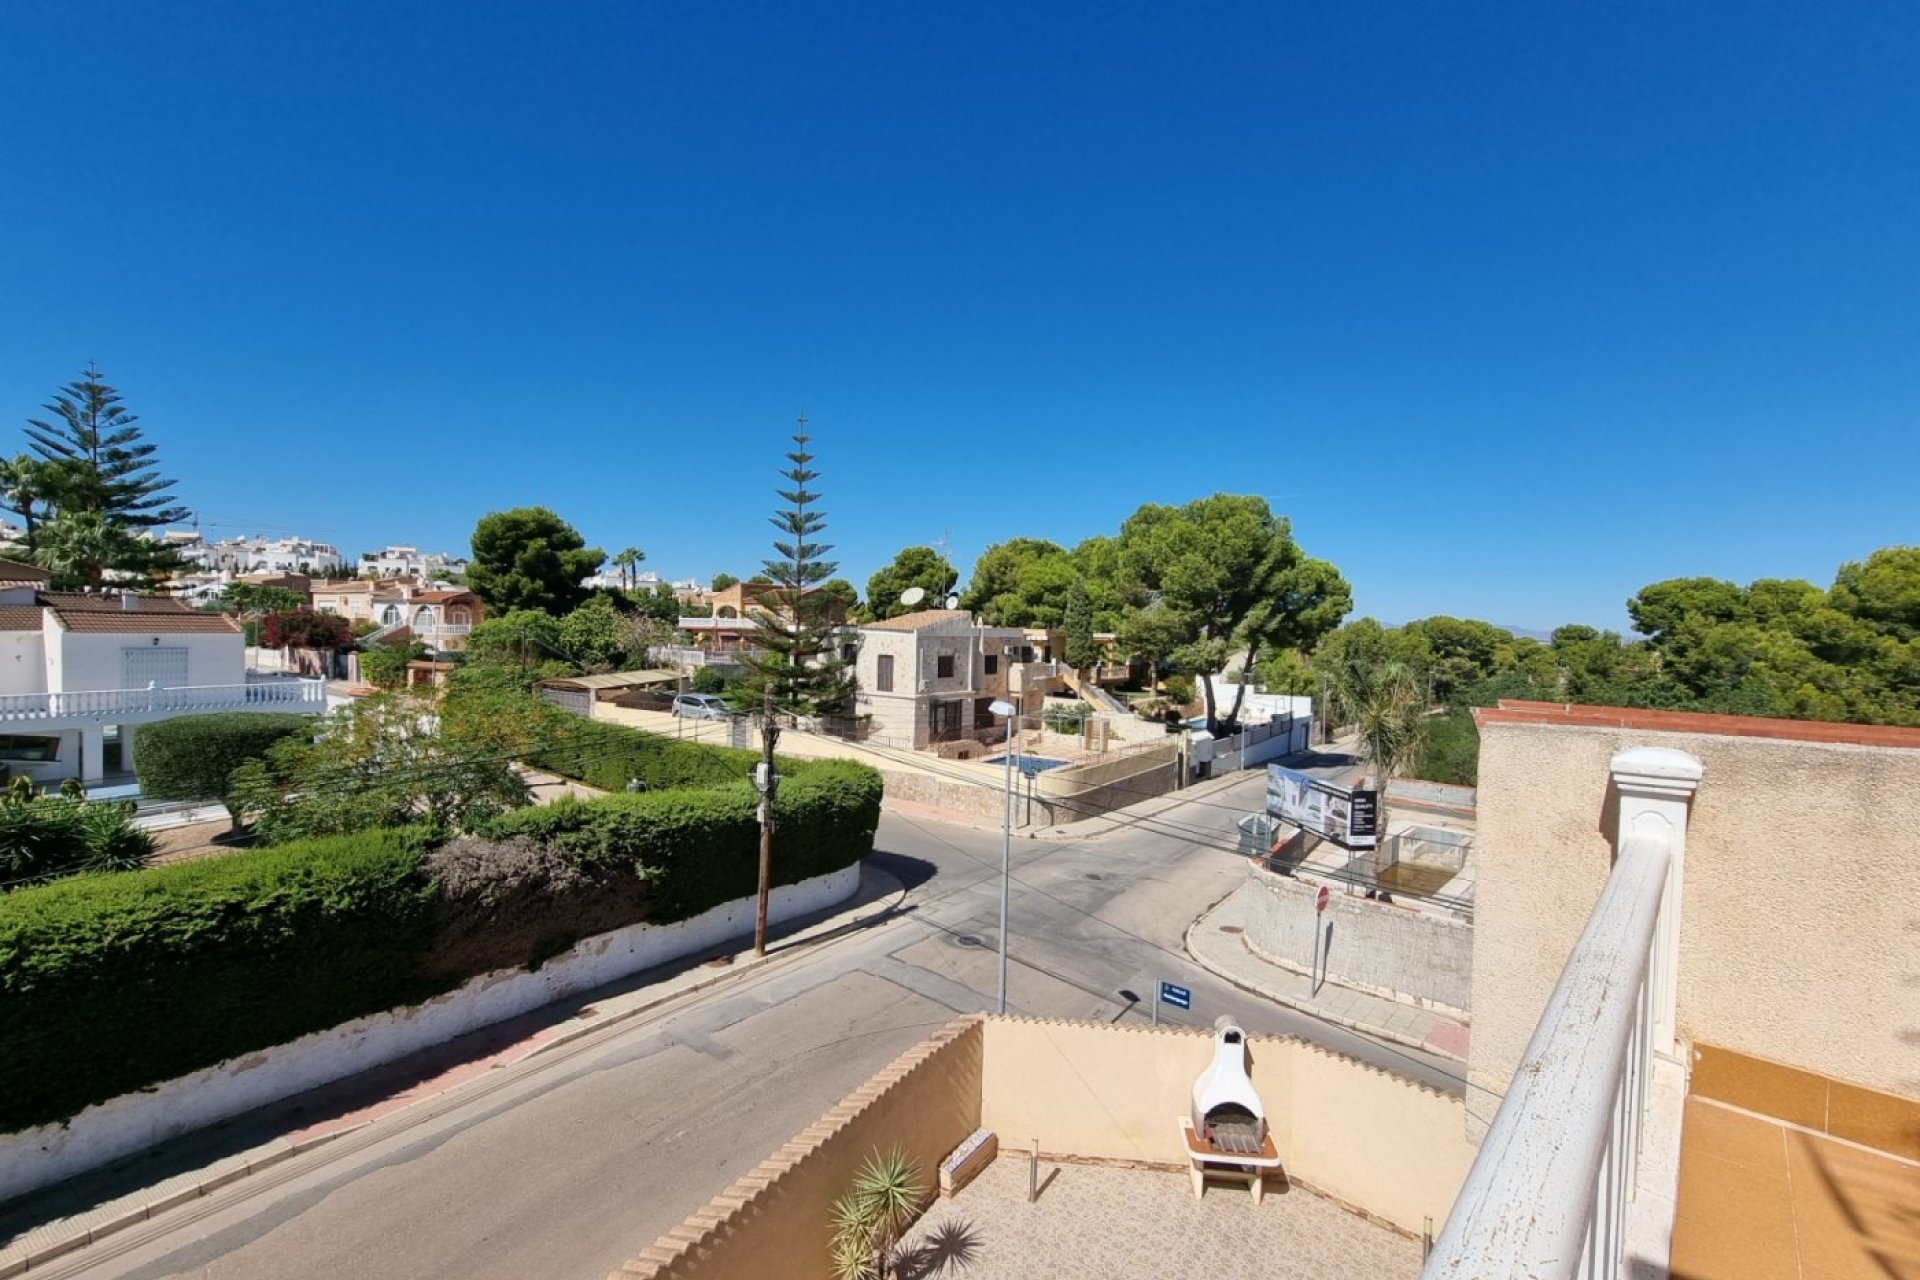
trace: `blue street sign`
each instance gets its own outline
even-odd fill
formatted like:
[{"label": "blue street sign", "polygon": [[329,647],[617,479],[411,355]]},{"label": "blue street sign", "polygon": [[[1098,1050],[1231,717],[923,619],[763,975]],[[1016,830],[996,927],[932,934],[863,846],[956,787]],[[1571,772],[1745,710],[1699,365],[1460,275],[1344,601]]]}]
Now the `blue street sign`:
[{"label": "blue street sign", "polygon": [[1159,1001],[1183,1010],[1191,1010],[1192,998],[1190,989],[1162,980],[1159,984]]}]

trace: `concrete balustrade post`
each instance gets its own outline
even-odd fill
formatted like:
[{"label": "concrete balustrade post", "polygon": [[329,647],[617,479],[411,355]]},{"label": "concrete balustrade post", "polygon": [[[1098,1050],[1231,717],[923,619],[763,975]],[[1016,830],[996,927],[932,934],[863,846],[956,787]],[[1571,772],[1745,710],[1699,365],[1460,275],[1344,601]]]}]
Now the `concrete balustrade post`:
[{"label": "concrete balustrade post", "polygon": [[1666,887],[1654,937],[1649,986],[1652,1051],[1668,1057],[1676,1056],[1677,983],[1687,824],[1691,801],[1705,770],[1701,762],[1690,754],[1670,748],[1634,747],[1614,753],[1609,766],[1618,801],[1616,858],[1632,837],[1643,836],[1664,839],[1671,851]]}]

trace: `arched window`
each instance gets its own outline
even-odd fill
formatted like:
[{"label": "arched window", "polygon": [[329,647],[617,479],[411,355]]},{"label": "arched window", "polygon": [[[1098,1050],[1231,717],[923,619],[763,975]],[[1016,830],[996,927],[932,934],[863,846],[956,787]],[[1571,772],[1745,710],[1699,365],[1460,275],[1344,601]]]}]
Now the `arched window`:
[{"label": "arched window", "polygon": [[415,630],[426,631],[433,629],[435,625],[435,618],[433,610],[428,606],[420,606],[415,613],[412,625]]},{"label": "arched window", "polygon": [[380,617],[381,625],[392,625],[401,621],[402,614],[398,605],[389,604],[382,609]]}]

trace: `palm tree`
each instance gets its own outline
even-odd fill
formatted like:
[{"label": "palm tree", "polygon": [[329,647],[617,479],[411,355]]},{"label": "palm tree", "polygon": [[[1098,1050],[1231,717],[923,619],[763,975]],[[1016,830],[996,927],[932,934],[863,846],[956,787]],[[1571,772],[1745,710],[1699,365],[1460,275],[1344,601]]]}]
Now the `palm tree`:
[{"label": "palm tree", "polygon": [[1411,665],[1395,660],[1376,662],[1359,659],[1344,664],[1334,672],[1334,694],[1358,732],[1362,757],[1370,768],[1377,793],[1377,828],[1379,841],[1384,844],[1388,829],[1387,785],[1391,778],[1412,768],[1418,759],[1428,724],[1425,678]]},{"label": "palm tree", "polygon": [[33,553],[35,562],[52,573],[54,587],[99,592],[104,586],[106,566],[126,560],[134,539],[99,512],[62,513],[39,528]]},{"label": "palm tree", "polygon": [[635,576],[633,572],[637,565],[646,559],[644,551],[636,547],[628,546],[610,558],[613,566],[620,570],[623,588],[630,588]]}]

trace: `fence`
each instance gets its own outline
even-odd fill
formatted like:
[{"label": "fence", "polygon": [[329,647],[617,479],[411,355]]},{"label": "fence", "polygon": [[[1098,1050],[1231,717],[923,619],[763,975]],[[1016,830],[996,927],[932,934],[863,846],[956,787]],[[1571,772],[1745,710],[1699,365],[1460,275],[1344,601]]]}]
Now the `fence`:
[{"label": "fence", "polygon": [[1197,776],[1211,776],[1256,767],[1269,761],[1304,751],[1308,748],[1312,723],[1309,717],[1276,717],[1266,724],[1250,726],[1236,734],[1218,739],[1196,737],[1192,743],[1191,758]]}]

